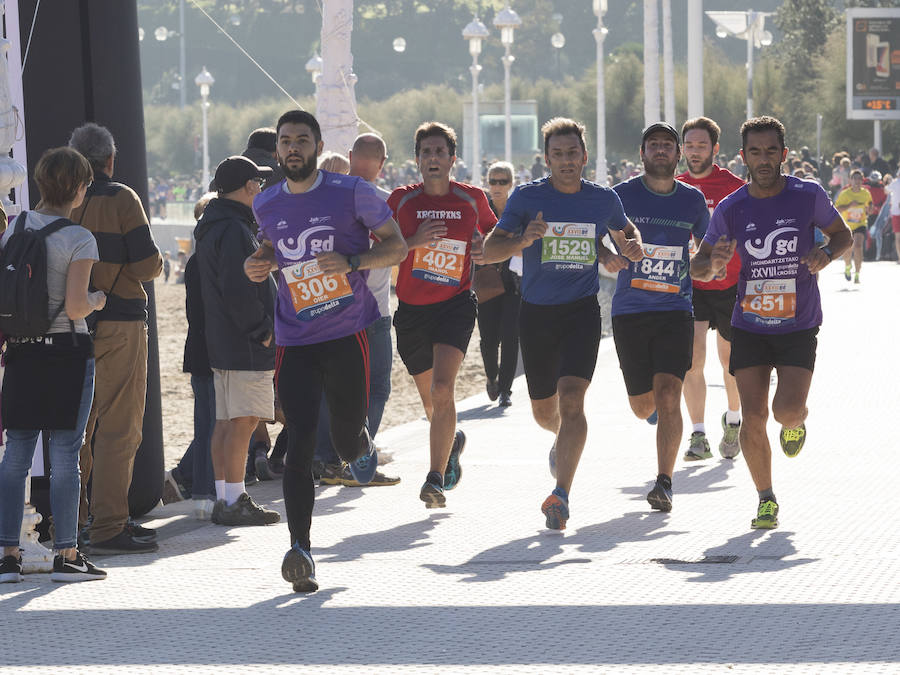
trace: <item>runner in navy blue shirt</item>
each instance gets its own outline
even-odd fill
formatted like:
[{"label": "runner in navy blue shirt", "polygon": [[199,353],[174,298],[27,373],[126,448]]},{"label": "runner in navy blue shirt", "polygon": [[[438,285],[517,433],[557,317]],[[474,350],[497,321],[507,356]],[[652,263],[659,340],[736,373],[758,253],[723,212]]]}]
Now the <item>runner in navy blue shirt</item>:
[{"label": "runner in navy blue shirt", "polygon": [[680,403],[683,380],[691,365],[693,339],[692,286],[689,271],[689,253],[692,236],[699,243],[706,231],[710,218],[704,195],[697,189],[675,180],[675,169],[681,155],[679,133],[665,122],[649,125],[642,134],[641,155],[645,173],[615,186],[628,216],[641,230],[645,257],[620,272],[612,305],[613,333],[631,407],[636,415],[655,424],[658,417],[657,444],[658,475],[655,485],[646,497],[652,508],[668,512],[672,507],[672,476],[683,426]]},{"label": "runner in navy blue shirt", "polygon": [[639,232],[626,218],[619,197],[611,189],[580,179],[587,160],[583,125],[569,119],[555,117],[542,127],[549,176],[518,187],[509,200],[500,221],[485,241],[484,256],[490,262],[499,262],[521,252],[523,259],[522,305],[520,312],[520,343],[534,418],[540,426],[557,436],[550,454],[550,470],[557,485],[541,506],[549,529],[564,530],[569,514],[569,493],[586,438],[587,424],[584,412],[584,397],[594,371],[601,332],[600,309],[598,303],[598,259],[610,273],[625,268],[630,260],[609,251],[600,241],[608,231],[631,261],[643,257]]}]

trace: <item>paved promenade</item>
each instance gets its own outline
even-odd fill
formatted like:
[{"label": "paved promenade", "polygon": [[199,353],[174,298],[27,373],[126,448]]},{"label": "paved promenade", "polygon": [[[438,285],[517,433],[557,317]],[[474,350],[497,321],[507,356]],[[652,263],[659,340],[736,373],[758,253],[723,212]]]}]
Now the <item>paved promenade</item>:
[{"label": "paved promenade", "polygon": [[[159,554],[97,559],[109,573],[107,581],[62,586],[36,574],[21,584],[0,587],[0,669],[18,673],[433,672],[607,672],[900,672],[900,515],[897,424],[900,381],[899,265],[886,262],[864,265],[861,286],[845,283],[839,262],[820,275],[825,314],[810,402],[807,445],[797,459],[774,456],[775,489],[781,508],[780,529],[768,532],[749,529],[758,501],[743,458],[686,464],[679,460],[674,479],[674,509],[669,515],[650,511],[644,497],[656,475],[654,429],[631,415],[611,339],[605,339],[588,399],[589,439],[571,495],[571,518],[565,534],[544,531],[540,505],[553,486],[546,463],[552,438],[532,421],[523,377],[516,380],[512,407],[501,412],[481,394],[459,405],[460,425],[468,435],[463,477],[444,510],[426,510],[417,496],[426,471],[427,437],[423,421],[384,431],[378,439],[396,458],[386,469],[403,477],[397,487],[320,487],[313,524],[313,549],[321,591],[309,596],[296,595],[280,577],[280,561],[289,543],[286,523],[264,528],[225,528],[191,520],[189,503],[159,507],[147,521],[161,530]],[[709,360],[707,422],[715,446],[725,399],[721,375]],[[279,483],[252,486],[253,497],[284,513]],[[777,450],[777,425],[772,421],[769,432]]]}]

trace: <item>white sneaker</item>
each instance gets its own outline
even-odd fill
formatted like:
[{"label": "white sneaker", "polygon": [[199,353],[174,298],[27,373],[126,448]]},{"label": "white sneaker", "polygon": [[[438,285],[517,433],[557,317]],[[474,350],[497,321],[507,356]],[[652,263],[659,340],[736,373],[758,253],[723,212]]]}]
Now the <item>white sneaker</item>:
[{"label": "white sneaker", "polygon": [[206,499],[193,499],[193,517],[198,520],[210,520],[214,505],[214,500]]}]

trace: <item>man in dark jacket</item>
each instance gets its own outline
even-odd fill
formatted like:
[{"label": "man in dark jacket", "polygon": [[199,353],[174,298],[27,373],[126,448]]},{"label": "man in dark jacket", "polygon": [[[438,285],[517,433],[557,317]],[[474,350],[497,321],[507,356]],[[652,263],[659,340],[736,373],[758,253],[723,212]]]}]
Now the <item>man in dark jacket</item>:
[{"label": "man in dark jacket", "polygon": [[284,174],[277,162],[276,149],[276,129],[270,128],[259,128],[253,131],[248,138],[247,147],[241,154],[261,167],[269,167],[273,171],[266,179],[262,189],[266,189],[284,180]]},{"label": "man in dark jacket", "polygon": [[243,261],[259,247],[255,236],[256,226],[251,206],[271,168],[260,167],[245,157],[233,156],[220,163],[214,176],[219,196],[210,201],[195,229],[196,253],[200,276],[209,362],[213,371],[216,407],[216,423],[211,445],[216,487],[216,502],[212,515],[213,522],[226,525],[271,525],[279,520],[279,513],[263,509],[247,495],[244,484],[245,460],[249,440],[259,421],[275,419],[273,381],[275,362],[273,334],[275,287],[271,277],[259,284],[250,283],[243,271]]}]

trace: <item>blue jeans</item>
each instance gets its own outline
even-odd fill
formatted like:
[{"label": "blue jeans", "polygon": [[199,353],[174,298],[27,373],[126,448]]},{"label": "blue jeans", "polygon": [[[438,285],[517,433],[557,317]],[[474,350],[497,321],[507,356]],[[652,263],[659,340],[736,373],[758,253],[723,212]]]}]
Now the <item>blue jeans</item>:
[{"label": "blue jeans", "polygon": [[191,384],[194,396],[194,436],[188,448],[177,467],[180,477],[191,483],[192,499],[215,499],[214,473],[211,457],[211,439],[215,423],[215,393],[213,376],[191,374]]},{"label": "blue jeans", "polygon": [[[391,334],[391,316],[379,318],[366,329],[369,342],[369,399],[367,413],[367,426],[370,434],[374,439],[379,428],[385,406],[391,391],[391,377],[393,350]],[[321,404],[314,459],[330,464],[340,463],[329,436],[330,418],[327,404],[323,396]]]},{"label": "blue jeans", "polygon": [[[54,551],[76,547],[79,502],[81,489],[79,463],[80,449],[84,442],[85,430],[93,401],[95,365],[94,359],[88,359],[75,430],[50,430],[45,432],[49,438],[50,472],[50,498],[55,534]],[[31,466],[40,430],[7,430],[7,441],[0,469],[0,546],[9,547],[18,546],[24,511],[25,480]]]}]

